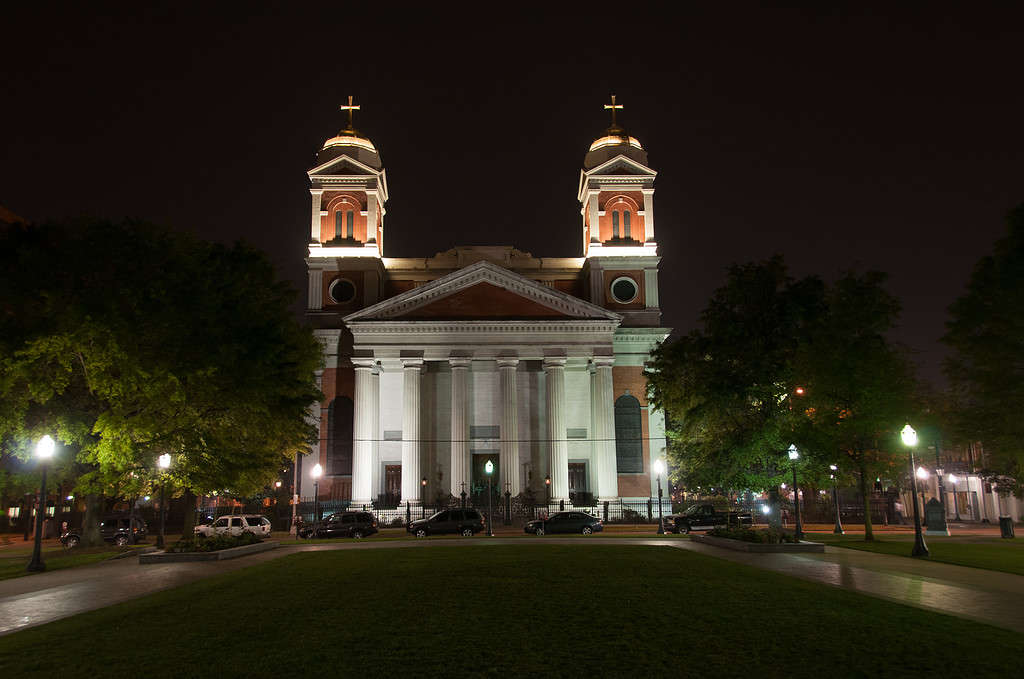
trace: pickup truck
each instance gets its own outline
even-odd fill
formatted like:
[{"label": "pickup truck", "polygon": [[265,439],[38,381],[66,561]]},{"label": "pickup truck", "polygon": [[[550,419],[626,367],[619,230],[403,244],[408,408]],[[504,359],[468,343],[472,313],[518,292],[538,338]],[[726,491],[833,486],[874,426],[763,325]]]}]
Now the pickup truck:
[{"label": "pickup truck", "polygon": [[718,511],[712,504],[698,504],[690,507],[682,513],[666,516],[664,520],[664,527],[667,532],[687,534],[692,531],[709,530],[717,527],[743,525],[750,526],[752,522],[752,516],[749,512],[727,511]]}]

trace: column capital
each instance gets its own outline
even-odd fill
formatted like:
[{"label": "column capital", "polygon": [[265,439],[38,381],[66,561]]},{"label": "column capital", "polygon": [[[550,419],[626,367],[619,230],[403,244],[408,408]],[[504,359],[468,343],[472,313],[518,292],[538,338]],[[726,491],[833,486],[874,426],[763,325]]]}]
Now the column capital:
[{"label": "column capital", "polygon": [[351,357],[351,361],[356,370],[373,370],[376,366],[376,359],[369,357]]},{"label": "column capital", "polygon": [[548,356],[543,359],[543,369],[547,371],[554,368],[564,368],[568,358],[564,356]]},{"label": "column capital", "polygon": [[310,188],[310,193],[313,195],[322,195],[324,191],[324,189],[320,188]]},{"label": "column capital", "polygon": [[471,366],[472,359],[468,357],[450,357],[448,361],[452,369],[467,369]]},{"label": "column capital", "polygon": [[602,368],[606,367],[609,368],[613,367],[615,359],[614,356],[595,356],[590,359],[595,367],[596,368]]},{"label": "column capital", "polygon": [[401,358],[402,367],[406,370],[413,369],[420,370],[424,364],[424,359],[419,357],[414,358]]},{"label": "column capital", "polygon": [[520,361],[517,357],[499,357],[496,361],[499,369],[515,369],[518,365]]}]

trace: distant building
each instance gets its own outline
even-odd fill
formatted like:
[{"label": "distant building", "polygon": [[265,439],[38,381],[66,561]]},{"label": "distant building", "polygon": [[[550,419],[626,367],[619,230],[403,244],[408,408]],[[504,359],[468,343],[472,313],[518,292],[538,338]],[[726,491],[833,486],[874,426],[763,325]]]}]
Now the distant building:
[{"label": "distant building", "polygon": [[[485,464],[492,461],[494,486],[515,496],[523,492],[568,502],[581,492],[600,500],[647,499],[655,492],[651,461],[665,455],[664,415],[648,406],[643,368],[651,349],[666,338],[670,329],[661,327],[654,203],[655,171],[648,166],[647,151],[616,122],[591,144],[583,160],[577,196],[582,218],[576,225],[524,222],[523,228],[576,230],[581,240],[574,256],[543,259],[507,246],[458,246],[421,258],[386,257],[385,205],[390,198],[385,168],[375,145],[352,126],[350,100],[348,127],[325,142],[309,175],[312,196],[308,253],[308,316],[323,346],[325,367],[319,381],[325,397],[313,415],[320,427],[320,445],[298,465],[302,497],[312,496],[310,469],[321,463],[320,496],[366,505],[380,498],[415,505],[486,488]],[[452,219],[459,219],[457,187],[445,177],[425,176],[420,180],[433,182]],[[496,187],[496,201],[519,202],[516,188]]]}]

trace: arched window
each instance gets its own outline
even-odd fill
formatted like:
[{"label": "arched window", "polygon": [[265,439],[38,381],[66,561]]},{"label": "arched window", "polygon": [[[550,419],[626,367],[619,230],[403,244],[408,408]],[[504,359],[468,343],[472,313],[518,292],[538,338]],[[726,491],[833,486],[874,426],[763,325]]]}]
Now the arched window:
[{"label": "arched window", "polygon": [[334,237],[340,237],[342,234],[342,226],[343,212],[339,210],[340,211],[335,211]]},{"label": "arched window", "polygon": [[353,211],[348,211],[346,214],[346,229],[345,238],[353,238],[354,234],[354,215]]},{"label": "arched window", "polygon": [[623,211],[624,238],[629,239],[631,236],[630,211]]},{"label": "arched window", "polygon": [[328,408],[327,437],[327,457],[326,474],[331,475],[351,475],[352,471],[353,447],[353,402],[349,397],[341,396],[331,402]]},{"label": "arched window", "polygon": [[612,238],[619,238],[619,211],[612,211]]},{"label": "arched window", "polygon": [[617,473],[643,473],[641,410],[640,404],[636,397],[625,393],[616,400],[614,409],[616,459]]}]

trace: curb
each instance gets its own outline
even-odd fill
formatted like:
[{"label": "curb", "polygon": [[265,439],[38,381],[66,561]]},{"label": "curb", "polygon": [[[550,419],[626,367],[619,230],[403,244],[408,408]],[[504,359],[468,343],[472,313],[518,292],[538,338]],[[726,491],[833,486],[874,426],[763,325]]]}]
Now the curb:
[{"label": "curb", "polygon": [[276,541],[270,541],[210,552],[187,552],[183,553],[163,552],[156,552],[139,554],[139,564],[213,561],[227,560],[274,549],[281,545]]}]

